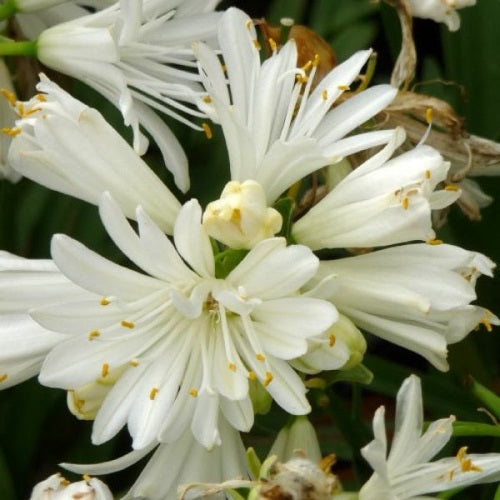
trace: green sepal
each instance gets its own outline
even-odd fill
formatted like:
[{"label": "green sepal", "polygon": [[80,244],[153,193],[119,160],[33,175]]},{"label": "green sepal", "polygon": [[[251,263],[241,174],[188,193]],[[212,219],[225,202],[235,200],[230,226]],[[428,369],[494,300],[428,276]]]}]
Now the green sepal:
[{"label": "green sepal", "polygon": [[243,249],[228,249],[218,253],[215,257],[215,274],[216,278],[221,279],[225,279],[229,274],[244,258],[248,254],[249,250]]},{"label": "green sepal", "polygon": [[225,493],[229,495],[233,500],[246,500],[246,498],[237,491],[233,489],[230,489],[225,492]]},{"label": "green sepal", "polygon": [[293,216],[295,208],[295,204],[294,200],[288,197],[286,197],[278,200],[272,207],[279,212],[282,217],[283,221],[282,227],[280,231],[276,236],[281,236],[286,238],[288,244],[294,244],[295,242],[291,234]]}]

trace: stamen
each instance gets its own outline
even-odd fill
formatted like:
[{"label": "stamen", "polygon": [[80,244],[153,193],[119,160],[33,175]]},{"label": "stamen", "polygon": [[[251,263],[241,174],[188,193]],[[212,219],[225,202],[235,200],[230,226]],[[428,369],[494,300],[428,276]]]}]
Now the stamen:
[{"label": "stamen", "polygon": [[106,297],[102,297],[100,301],[100,305],[105,306],[109,305],[110,303],[110,302]]},{"label": "stamen", "polygon": [[4,373],[0,375],[0,383],[5,381],[8,377],[8,374],[6,373]]},{"label": "stamen", "polygon": [[229,363],[228,367],[229,369],[230,370],[234,372],[236,371],[236,365],[233,363]]},{"label": "stamen", "polygon": [[139,360],[137,358],[133,358],[135,359],[130,360],[129,364],[134,367],[138,366],[139,364]]},{"label": "stamen", "polygon": [[2,127],[0,130],[3,133],[12,137],[14,137],[21,133],[21,129],[16,127],[12,128],[6,127]]},{"label": "stamen", "polygon": [[426,179],[430,179],[431,177],[431,172],[430,170],[426,170],[425,173],[425,177]]},{"label": "stamen", "polygon": [[84,480],[88,482],[89,481],[92,479],[90,475],[88,474],[83,474],[83,476],[82,476]]},{"label": "stamen", "polygon": [[272,382],[273,378],[273,376],[271,372],[266,372],[266,375],[264,380],[263,381],[263,386],[266,387]]},{"label": "stamen", "polygon": [[256,375],[254,371],[249,371],[248,374],[248,378],[253,381],[256,380]]},{"label": "stamen", "polygon": [[334,346],[336,341],[336,337],[332,334],[330,334],[329,337],[329,346],[332,347]]},{"label": "stamen", "polygon": [[401,203],[403,207],[404,210],[407,210],[409,207],[409,201],[408,197],[404,197]]},{"label": "stamen", "polygon": [[259,353],[257,354],[256,355],[256,359],[261,362],[264,362],[266,358],[265,357],[263,354]]},{"label": "stamen", "polygon": [[152,388],[149,394],[149,396],[150,400],[154,400],[159,391],[160,390],[156,387],[155,387],[153,388]]},{"label": "stamen", "polygon": [[269,38],[268,41],[268,43],[270,47],[272,52],[276,52],[277,50],[277,45],[276,41],[272,38]]},{"label": "stamen", "polygon": [[189,391],[189,395],[193,397],[197,397],[198,395],[198,390],[194,388],[193,388]]},{"label": "stamen", "polygon": [[485,318],[481,320],[480,323],[481,324],[485,327],[488,332],[491,332],[493,329],[491,323]]},{"label": "stamen", "polygon": [[431,108],[427,108],[425,114],[425,119],[427,123],[427,124],[431,124],[432,122],[433,113],[433,109]]},{"label": "stamen", "polygon": [[255,47],[257,50],[261,50],[261,45],[258,40],[254,39],[253,38],[253,43]]},{"label": "stamen", "polygon": [[323,100],[328,100],[328,93],[327,89],[324,89],[321,94]]},{"label": "stamen", "polygon": [[245,27],[248,29],[246,30],[250,30],[252,25],[253,25],[253,23],[251,19],[247,19],[246,23],[245,21]]},{"label": "stamen", "polygon": [[60,485],[64,487],[68,486],[72,483],[71,482],[63,477],[60,480]]},{"label": "stamen", "polygon": [[319,54],[315,54],[312,63],[313,67],[317,67],[318,66],[320,62],[320,58]]},{"label": "stamen", "polygon": [[460,467],[462,472],[467,472],[474,471],[478,472],[482,471],[482,468],[473,464],[471,458],[466,458],[468,446],[465,446],[460,448],[456,456],[456,457],[460,463]]},{"label": "stamen", "polygon": [[434,245],[432,246],[439,245],[443,244],[443,241],[438,239],[434,239],[432,240],[428,240],[426,243],[429,245]]},{"label": "stamen", "polygon": [[90,331],[88,335],[88,340],[91,341],[96,338],[100,336],[100,332],[96,329],[93,329],[95,330]]},{"label": "stamen", "polygon": [[81,410],[82,408],[85,404],[85,400],[81,399],[77,399],[79,400],[75,400],[74,403],[78,410]]},{"label": "stamen", "polygon": [[109,365],[108,363],[104,363],[102,366],[101,373],[102,378],[104,378],[108,375],[109,371]]},{"label": "stamen", "polygon": [[450,184],[448,185],[446,185],[444,189],[447,191],[459,191],[460,188],[456,185]]},{"label": "stamen", "polygon": [[133,322],[125,320],[122,320],[121,322],[121,326],[127,328],[132,329],[136,326],[135,325]]},{"label": "stamen", "polygon": [[309,60],[301,67],[302,71],[307,72],[312,67],[313,63],[311,60]]},{"label": "stamen", "polygon": [[308,77],[306,75],[298,74],[296,76],[296,81],[301,84],[303,84],[307,83],[308,79]]},{"label": "stamen", "polygon": [[203,130],[207,138],[207,139],[211,139],[213,136],[212,131],[208,123],[204,122],[202,125]]},{"label": "stamen", "polygon": [[204,96],[202,100],[206,103],[208,104],[212,102],[212,100],[210,96]]},{"label": "stamen", "polygon": [[15,94],[11,91],[5,88],[1,88],[0,90],[0,94],[5,98],[7,99],[9,103],[13,106],[15,106],[17,100]]},{"label": "stamen", "polygon": [[37,97],[35,98],[41,102],[47,102],[47,100],[44,94],[38,94],[34,97]]},{"label": "stamen", "polygon": [[341,84],[336,87],[340,90],[346,91],[350,90],[350,86],[345,84]]}]

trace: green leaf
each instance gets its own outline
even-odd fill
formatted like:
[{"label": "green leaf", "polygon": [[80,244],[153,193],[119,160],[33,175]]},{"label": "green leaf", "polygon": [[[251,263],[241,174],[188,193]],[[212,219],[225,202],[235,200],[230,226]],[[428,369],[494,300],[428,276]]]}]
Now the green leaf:
[{"label": "green leaf", "polygon": [[340,370],[326,373],[321,377],[326,380],[328,385],[330,385],[339,382],[346,382],[366,384],[366,385],[371,384],[374,376],[372,372],[368,368],[362,364],[359,364],[354,367],[348,370]]},{"label": "green leaf", "polygon": [[276,236],[284,236],[289,244],[293,244],[294,242],[292,235],[291,237],[292,219],[295,207],[295,203],[293,199],[287,197],[279,199],[274,205],[273,208],[277,210],[281,215],[283,220],[283,224],[281,230]]},{"label": "green leaf", "polygon": [[496,425],[477,422],[469,422],[459,421],[453,423],[453,436],[483,436],[500,437],[500,425]]},{"label": "green leaf", "polygon": [[495,394],[484,386],[478,382],[472,377],[469,378],[470,387],[472,394],[480,401],[485,405],[487,409],[493,413],[497,419],[500,419],[500,398]]}]

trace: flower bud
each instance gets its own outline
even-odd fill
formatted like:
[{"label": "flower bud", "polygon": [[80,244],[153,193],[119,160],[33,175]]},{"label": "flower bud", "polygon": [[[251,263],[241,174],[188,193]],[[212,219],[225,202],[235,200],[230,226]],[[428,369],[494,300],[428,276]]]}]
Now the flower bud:
[{"label": "flower bud", "polygon": [[293,418],[292,422],[288,424],[280,430],[270,450],[269,455],[276,455],[281,463],[289,460],[296,456],[298,452],[303,452],[306,458],[314,463],[318,463],[321,459],[321,451],[314,427],[306,416],[299,416]]},{"label": "flower bud", "polygon": [[363,335],[350,319],[345,316],[340,314],[337,322],[331,327],[331,332],[336,340],[340,339],[346,344],[349,350],[350,354],[349,358],[341,368],[341,370],[346,370],[354,368],[357,365],[362,362],[367,346],[366,341]]},{"label": "flower bud", "polygon": [[219,200],[209,203],[203,215],[203,224],[210,236],[232,248],[239,249],[250,249],[262,240],[273,236],[280,231],[282,224],[282,217],[278,211],[267,206],[266,196],[261,185],[253,180],[248,180],[242,183],[233,180],[226,184]]}]

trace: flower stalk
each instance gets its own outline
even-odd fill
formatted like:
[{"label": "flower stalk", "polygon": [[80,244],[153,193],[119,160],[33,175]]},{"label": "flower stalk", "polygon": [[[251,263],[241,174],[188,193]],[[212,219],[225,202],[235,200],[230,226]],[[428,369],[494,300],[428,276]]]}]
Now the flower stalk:
[{"label": "flower stalk", "polygon": [[[37,53],[37,41],[0,41],[0,56],[27,56],[36,57]],[[3,16],[6,5],[2,5],[0,8],[0,19],[6,18]]]}]

